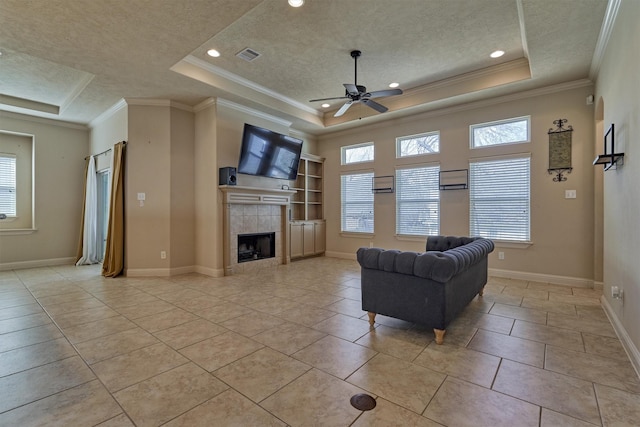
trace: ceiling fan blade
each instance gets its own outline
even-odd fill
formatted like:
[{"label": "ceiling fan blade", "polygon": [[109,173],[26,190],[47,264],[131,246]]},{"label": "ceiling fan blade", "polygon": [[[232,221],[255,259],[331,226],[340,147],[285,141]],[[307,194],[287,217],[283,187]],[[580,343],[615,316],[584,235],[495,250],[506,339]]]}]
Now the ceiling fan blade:
[{"label": "ceiling fan blade", "polygon": [[341,96],[343,97],[334,97],[330,98],[314,99],[313,99],[308,102],[325,101],[340,99],[349,99],[349,97],[345,96]]},{"label": "ceiling fan blade", "polygon": [[354,84],[342,84],[350,95],[358,95],[359,93],[357,86]]},{"label": "ceiling fan blade", "polygon": [[349,100],[351,101],[346,102],[334,115],[334,117],[339,117],[343,115],[350,107],[355,101]]},{"label": "ceiling fan blade", "polygon": [[367,97],[370,98],[376,98],[389,96],[400,95],[404,92],[400,89],[390,89],[388,90],[384,90],[376,91],[368,93]]},{"label": "ceiling fan blade", "polygon": [[362,100],[363,103],[371,108],[372,108],[381,113],[388,111],[388,108],[378,103],[367,98]]}]

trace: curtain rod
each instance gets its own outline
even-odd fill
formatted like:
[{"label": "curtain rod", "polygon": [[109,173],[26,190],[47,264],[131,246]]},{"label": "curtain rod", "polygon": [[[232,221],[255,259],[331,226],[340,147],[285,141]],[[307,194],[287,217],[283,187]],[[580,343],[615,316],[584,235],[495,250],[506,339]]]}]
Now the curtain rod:
[{"label": "curtain rod", "polygon": [[[96,157],[105,154],[113,150],[110,148],[94,155],[92,155]],[[85,161],[91,157],[91,155],[84,158]],[[126,141],[122,141],[125,146],[127,143]]]}]

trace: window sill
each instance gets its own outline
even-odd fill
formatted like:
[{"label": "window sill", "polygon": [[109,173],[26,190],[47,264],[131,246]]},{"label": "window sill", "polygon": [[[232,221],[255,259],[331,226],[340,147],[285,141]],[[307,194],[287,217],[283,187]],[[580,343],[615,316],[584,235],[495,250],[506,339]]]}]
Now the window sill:
[{"label": "window sill", "polygon": [[533,245],[533,241],[521,241],[523,242],[509,241],[503,240],[491,239],[496,247],[511,248],[522,249],[526,249]]},{"label": "window sill", "polygon": [[23,235],[32,234],[38,231],[38,229],[34,228],[30,228],[32,229],[0,229],[0,234],[3,235]]},{"label": "window sill", "polygon": [[340,236],[343,237],[351,238],[370,239],[376,236],[372,233],[367,233],[361,232],[363,233],[357,232],[346,232],[342,231],[344,232],[340,232]]},{"label": "window sill", "polygon": [[397,234],[394,236],[396,240],[403,241],[426,242],[428,236],[426,235],[407,235]]}]

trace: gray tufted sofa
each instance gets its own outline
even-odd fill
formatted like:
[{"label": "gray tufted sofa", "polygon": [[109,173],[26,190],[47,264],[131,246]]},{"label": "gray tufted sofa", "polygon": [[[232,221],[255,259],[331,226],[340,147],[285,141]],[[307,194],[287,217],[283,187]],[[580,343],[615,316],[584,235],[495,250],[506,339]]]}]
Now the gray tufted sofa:
[{"label": "gray tufted sofa", "polygon": [[373,327],[376,313],[412,322],[433,328],[436,336],[436,343],[441,344],[447,326],[468,304],[477,294],[482,295],[483,289],[487,281],[488,255],[494,248],[493,241],[481,238],[443,236],[431,236],[427,238],[426,251],[422,253],[374,248],[360,248],[357,252],[357,259],[361,268],[362,309],[369,313],[369,322]]}]

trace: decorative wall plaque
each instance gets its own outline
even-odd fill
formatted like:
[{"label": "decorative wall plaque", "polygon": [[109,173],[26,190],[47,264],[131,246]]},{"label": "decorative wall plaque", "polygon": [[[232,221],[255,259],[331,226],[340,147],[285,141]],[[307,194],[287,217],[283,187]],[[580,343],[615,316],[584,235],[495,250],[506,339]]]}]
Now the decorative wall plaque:
[{"label": "decorative wall plaque", "polygon": [[567,180],[565,173],[571,173],[572,169],[571,162],[572,151],[571,150],[572,135],[573,129],[571,125],[564,127],[568,120],[566,119],[560,119],[553,122],[556,126],[556,129],[549,129],[548,133],[549,137],[549,161],[548,174],[557,174],[553,179],[554,182],[562,182]]}]

